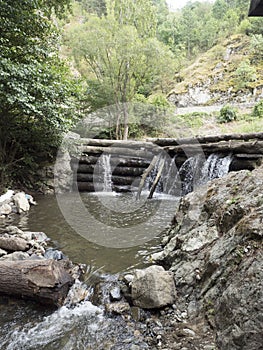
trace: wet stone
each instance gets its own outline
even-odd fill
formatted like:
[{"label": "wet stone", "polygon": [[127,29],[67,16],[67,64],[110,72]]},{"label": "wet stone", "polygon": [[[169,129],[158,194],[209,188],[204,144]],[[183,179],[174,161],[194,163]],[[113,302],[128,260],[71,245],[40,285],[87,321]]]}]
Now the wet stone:
[{"label": "wet stone", "polygon": [[118,286],[114,287],[114,288],[110,290],[110,300],[113,301],[120,301],[122,297],[121,295],[121,291],[119,287]]}]

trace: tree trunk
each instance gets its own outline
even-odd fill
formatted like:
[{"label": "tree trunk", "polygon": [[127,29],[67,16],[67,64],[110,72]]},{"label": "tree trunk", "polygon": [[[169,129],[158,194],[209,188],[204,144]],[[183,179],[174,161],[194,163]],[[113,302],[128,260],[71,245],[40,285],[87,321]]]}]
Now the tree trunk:
[{"label": "tree trunk", "polygon": [[63,263],[53,260],[25,260],[21,261],[0,261],[0,293],[34,299],[39,301],[45,304],[49,304],[59,306],[63,304],[63,302],[67,295],[70,287],[74,281],[64,267]]}]

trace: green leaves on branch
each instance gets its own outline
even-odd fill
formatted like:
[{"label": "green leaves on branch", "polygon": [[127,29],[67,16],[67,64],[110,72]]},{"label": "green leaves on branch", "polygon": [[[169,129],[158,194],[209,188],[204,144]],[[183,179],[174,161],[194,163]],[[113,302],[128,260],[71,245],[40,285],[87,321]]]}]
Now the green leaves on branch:
[{"label": "green leaves on branch", "polygon": [[[86,98],[86,102],[91,111],[113,104],[119,105],[132,101],[137,93],[142,93],[147,97],[155,89],[167,91],[174,65],[173,61],[174,57],[171,51],[163,44],[157,40],[151,32],[154,22],[154,9],[149,0],[142,0],[135,2],[140,7],[135,6],[133,1],[118,1],[112,0],[107,2],[107,11],[108,15],[103,17],[89,16],[86,22],[78,25],[69,34],[68,41],[71,45],[77,68],[86,79],[88,84]],[[116,134],[118,138],[118,130],[122,122],[126,130],[123,137],[127,137],[128,117],[124,112],[124,121],[116,121]]]},{"label": "green leaves on branch", "polygon": [[34,173],[41,163],[50,161],[55,155],[62,134],[73,124],[76,117],[76,103],[80,88],[72,77],[69,68],[58,56],[59,38],[57,29],[51,17],[55,14],[61,16],[64,10],[69,4],[70,0],[37,0],[33,1],[25,0],[0,1],[1,32],[0,49],[0,175],[3,182],[9,175],[14,176],[16,180],[23,182]]}]

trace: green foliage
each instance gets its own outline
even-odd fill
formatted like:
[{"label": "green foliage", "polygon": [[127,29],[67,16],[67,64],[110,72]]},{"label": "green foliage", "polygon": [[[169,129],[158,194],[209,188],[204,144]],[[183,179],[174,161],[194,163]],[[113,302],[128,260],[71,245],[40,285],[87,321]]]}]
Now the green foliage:
[{"label": "green foliage", "polygon": [[[143,94],[146,98],[154,88],[167,93],[171,74],[173,70],[173,54],[166,46],[153,37],[150,29],[153,25],[154,8],[149,5],[149,0],[138,0],[136,8],[133,1],[119,2],[111,0],[107,2],[107,16],[102,17],[92,16],[87,16],[87,21],[74,27],[68,33],[68,41],[71,45],[75,61],[78,69],[87,80],[88,87],[85,99],[87,108],[91,111],[107,106],[115,104],[121,109],[121,105],[134,100],[135,94]],[[116,130],[115,134],[117,138],[127,137],[128,119],[131,117],[124,112],[122,121],[118,116],[116,123]],[[120,129],[123,123],[124,131]]]},{"label": "green foliage", "polygon": [[230,105],[225,105],[225,106],[221,108],[220,112],[217,118],[217,121],[220,123],[228,123],[233,121],[237,119],[237,109]]},{"label": "green foliage", "polygon": [[11,175],[21,182],[32,175],[41,163],[52,159],[56,152],[62,133],[70,127],[74,121],[75,111],[75,99],[79,93],[79,88],[72,79],[68,67],[58,58],[58,32],[51,19],[54,10],[60,17],[70,1],[21,1],[0,1],[1,32],[0,51],[0,175],[2,182],[6,182]]},{"label": "green foliage", "polygon": [[263,100],[260,100],[254,107],[252,113],[252,117],[257,118],[263,118]]},{"label": "green foliage", "polygon": [[253,56],[252,61],[255,63],[259,62],[263,60],[263,35],[261,34],[255,34],[251,36],[250,45],[250,52],[251,52]]},{"label": "green foliage", "polygon": [[255,82],[257,79],[257,73],[255,67],[254,67],[250,64],[249,60],[244,60],[246,61],[242,61],[236,70],[234,74],[235,78],[235,81],[237,89],[241,89],[250,87],[250,83]]}]

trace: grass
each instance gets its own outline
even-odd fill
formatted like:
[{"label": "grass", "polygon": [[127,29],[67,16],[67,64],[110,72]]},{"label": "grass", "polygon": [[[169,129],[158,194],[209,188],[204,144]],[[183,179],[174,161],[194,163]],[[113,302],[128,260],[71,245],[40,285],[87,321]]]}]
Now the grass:
[{"label": "grass", "polygon": [[173,137],[178,138],[194,136],[199,135],[199,136],[206,135],[230,134],[233,133],[244,133],[263,132],[263,118],[256,118],[251,116],[250,114],[239,111],[238,114],[238,119],[232,122],[222,124],[217,122],[217,118],[218,111],[210,114],[206,113],[201,113],[197,112],[181,115],[175,115],[171,116],[169,120],[168,127],[166,128],[165,137]]}]

